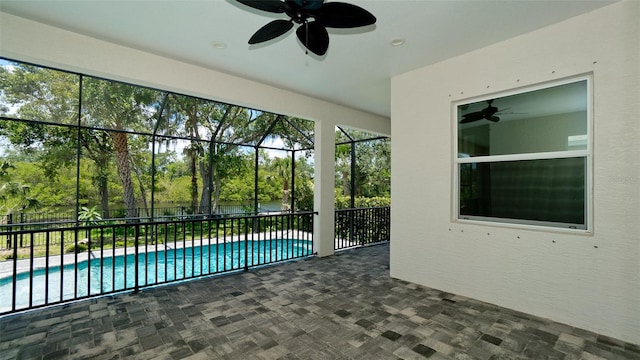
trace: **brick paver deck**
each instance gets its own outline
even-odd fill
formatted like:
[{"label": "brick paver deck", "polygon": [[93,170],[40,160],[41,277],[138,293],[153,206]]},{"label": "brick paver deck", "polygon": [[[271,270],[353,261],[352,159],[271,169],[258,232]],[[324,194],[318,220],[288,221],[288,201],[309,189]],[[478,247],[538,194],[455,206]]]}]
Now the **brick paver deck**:
[{"label": "brick paver deck", "polygon": [[0,359],[342,359],[640,359],[639,346],[512,310],[390,278],[388,268],[390,248],[387,244],[342,252],[329,258],[314,258],[257,269],[250,272],[214,277],[145,290],[138,293],[111,296],[0,318]]}]

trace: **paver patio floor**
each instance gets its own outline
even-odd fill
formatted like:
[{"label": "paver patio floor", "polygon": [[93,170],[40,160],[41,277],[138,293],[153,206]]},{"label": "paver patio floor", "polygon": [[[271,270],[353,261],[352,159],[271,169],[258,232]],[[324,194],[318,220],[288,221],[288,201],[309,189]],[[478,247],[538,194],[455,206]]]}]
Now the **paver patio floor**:
[{"label": "paver patio floor", "polygon": [[342,252],[328,258],[312,258],[253,270],[249,272],[214,277],[144,290],[136,294],[120,294],[0,318],[0,359],[335,359],[640,359],[640,346],[468,298],[389,278],[389,246],[386,244]]}]

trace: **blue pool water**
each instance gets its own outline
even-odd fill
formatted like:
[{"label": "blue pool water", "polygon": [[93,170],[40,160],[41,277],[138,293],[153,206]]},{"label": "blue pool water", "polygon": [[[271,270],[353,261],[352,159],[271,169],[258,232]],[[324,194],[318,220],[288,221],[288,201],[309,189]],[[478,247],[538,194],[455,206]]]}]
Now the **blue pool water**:
[{"label": "blue pool water", "polygon": [[[49,303],[135,288],[136,268],[139,287],[239,269],[243,269],[246,261],[245,252],[248,253],[248,266],[260,265],[305,256],[312,255],[312,242],[305,240],[272,240],[249,241],[249,248],[245,251],[247,241],[222,244],[214,244],[175,249],[160,250],[160,244],[157,252],[140,253],[136,264],[134,253],[113,257],[109,256],[110,250],[104,250],[104,257],[62,265],[62,272],[60,266],[50,267],[47,275],[45,269],[34,270],[33,276],[28,272],[18,273],[16,284],[16,309],[28,308],[31,299],[31,306],[44,305],[46,296]],[[13,287],[13,277],[0,278],[0,312],[10,311],[12,307]],[[149,245],[149,251],[154,250],[156,245]]]}]

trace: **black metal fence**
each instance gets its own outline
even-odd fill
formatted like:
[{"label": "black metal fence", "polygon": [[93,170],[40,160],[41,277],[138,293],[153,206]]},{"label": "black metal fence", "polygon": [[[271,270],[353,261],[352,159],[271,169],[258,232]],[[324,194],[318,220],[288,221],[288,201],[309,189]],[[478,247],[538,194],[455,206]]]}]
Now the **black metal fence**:
[{"label": "black metal fence", "polygon": [[[132,212],[135,217],[141,218],[170,219],[172,218],[177,219],[196,214],[204,214],[227,215],[253,213],[253,204],[222,204],[216,206],[213,210],[209,207],[172,206],[168,207],[155,207],[152,212],[150,208],[135,208]],[[49,212],[27,212],[13,213],[5,215],[0,215],[0,224],[5,225],[11,225],[35,223],[56,222],[67,222],[76,221],[77,215],[74,210],[65,210],[67,211]],[[126,218],[128,213],[125,208],[121,208],[106,211],[97,210],[103,220]]]},{"label": "black metal fence", "polygon": [[[154,208],[154,217],[147,216],[149,212],[143,208],[136,208],[133,217],[127,217],[126,211],[122,209],[106,212],[102,211],[100,220],[91,220],[95,224],[107,225],[128,222],[145,222],[168,221],[227,217],[234,216],[246,216],[255,214],[252,206],[237,204],[228,205],[219,205],[211,212],[210,208],[200,207],[195,209],[183,206]],[[0,235],[0,248],[10,249],[13,245],[20,248],[31,245],[25,238],[26,230],[33,231],[39,230],[41,232],[46,229],[56,229],[75,226],[77,221],[76,214],[72,211],[53,213],[19,213],[0,216],[0,232],[7,235]],[[45,244],[44,235],[35,237],[36,246]],[[271,213],[282,213],[259,209],[260,214],[265,215]],[[79,221],[77,225],[84,225],[84,221]]]},{"label": "black metal fence", "polygon": [[0,315],[28,309],[123,291],[136,291],[145,287],[231,271],[246,270],[252,267],[313,255],[313,212],[295,213],[199,219],[157,222],[143,222],[75,227],[51,228],[10,231],[0,228],[0,238],[23,239],[23,247],[12,244],[11,249],[2,251],[4,257],[0,263]]},{"label": "black metal fence", "polygon": [[337,250],[383,242],[390,240],[390,206],[384,207],[362,208],[336,210],[335,217],[335,236],[334,249]]}]

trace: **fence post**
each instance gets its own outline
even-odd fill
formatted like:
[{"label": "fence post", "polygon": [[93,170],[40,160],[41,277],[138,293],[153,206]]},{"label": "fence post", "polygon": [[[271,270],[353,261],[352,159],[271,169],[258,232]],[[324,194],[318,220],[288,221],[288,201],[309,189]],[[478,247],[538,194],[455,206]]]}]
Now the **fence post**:
[{"label": "fence post", "polygon": [[[24,214],[22,211],[20,214],[20,230],[22,231],[24,228],[22,224],[24,221]],[[23,235],[24,234],[20,233],[20,246],[22,249],[23,245]]]},{"label": "fence post", "polygon": [[248,240],[248,218],[245,218],[244,220],[245,230],[244,228],[245,242],[245,262],[244,271],[247,272],[248,272],[249,268],[248,262],[249,264],[248,257],[248,249],[249,245]]},{"label": "fence post", "polygon": [[351,208],[348,213],[349,215],[349,245],[353,247],[354,239],[354,234],[355,229],[354,225],[355,219],[356,212],[355,214],[355,209]]},{"label": "fence post", "polygon": [[[139,279],[138,281],[139,275],[139,251],[138,247],[139,243],[139,222],[138,222],[134,225],[135,227],[134,235],[135,237],[134,243],[135,249],[135,258],[134,262],[135,270],[135,279],[134,292],[138,292],[139,290]],[[125,241],[125,247],[127,246]]]},{"label": "fence post", "polygon": [[[12,248],[12,237],[11,233],[12,229],[12,226],[8,226],[7,231],[7,248]],[[7,224],[10,225],[12,224],[12,213],[9,213],[7,216]]]}]

